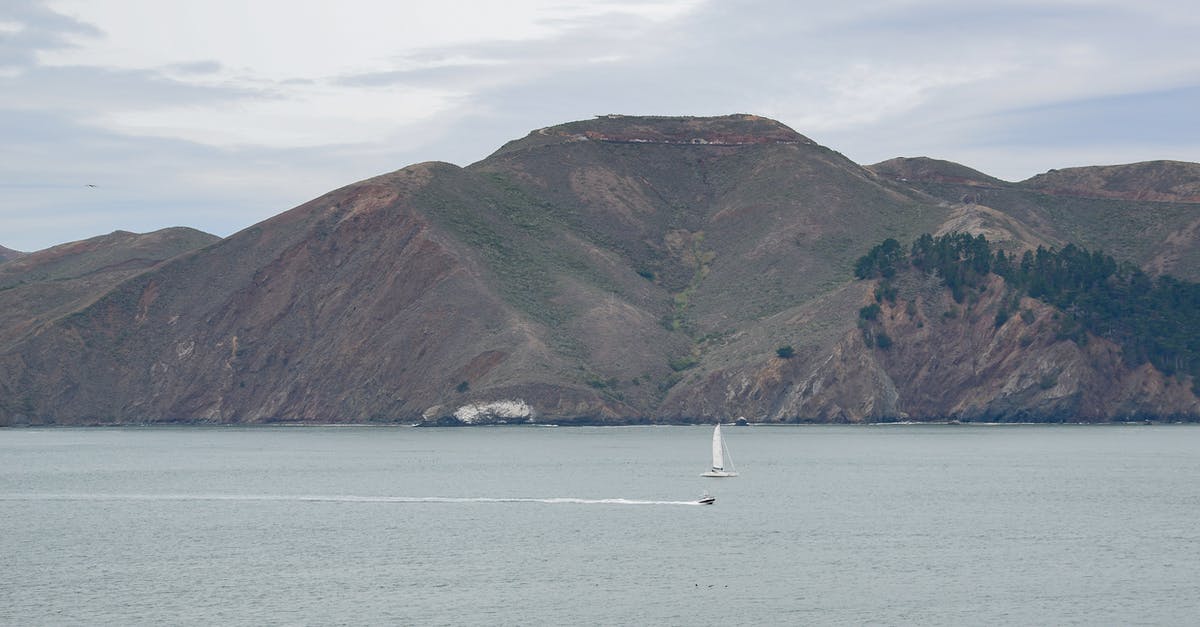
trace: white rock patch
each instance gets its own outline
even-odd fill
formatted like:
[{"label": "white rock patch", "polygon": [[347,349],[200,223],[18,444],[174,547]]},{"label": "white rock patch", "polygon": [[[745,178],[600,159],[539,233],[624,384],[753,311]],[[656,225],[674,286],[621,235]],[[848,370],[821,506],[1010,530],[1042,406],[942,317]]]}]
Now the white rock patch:
[{"label": "white rock patch", "polygon": [[517,399],[515,400],[502,400],[485,403],[474,403],[459,407],[454,413],[455,418],[466,424],[476,424],[503,421],[509,422],[514,421],[524,422],[534,417],[534,410],[523,400]]}]

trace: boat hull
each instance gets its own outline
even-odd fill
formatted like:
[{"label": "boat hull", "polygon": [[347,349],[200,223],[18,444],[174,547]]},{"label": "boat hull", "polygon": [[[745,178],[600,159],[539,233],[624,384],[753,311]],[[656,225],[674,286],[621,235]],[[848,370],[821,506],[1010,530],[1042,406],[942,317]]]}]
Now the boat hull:
[{"label": "boat hull", "polygon": [[706,477],[736,477],[738,473],[731,471],[722,471],[712,470],[701,474],[701,476]]}]

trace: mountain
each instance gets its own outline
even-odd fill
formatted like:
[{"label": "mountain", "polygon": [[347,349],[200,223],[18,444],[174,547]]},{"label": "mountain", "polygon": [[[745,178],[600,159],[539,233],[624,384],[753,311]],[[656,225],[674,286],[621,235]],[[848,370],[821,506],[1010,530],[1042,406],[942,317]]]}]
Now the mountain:
[{"label": "mountain", "polygon": [[7,247],[0,246],[0,263],[4,263],[4,262],[24,256],[26,253],[6,248]]},{"label": "mountain", "polygon": [[[1070,242],[1095,247],[1156,272],[1200,277],[1200,252],[1188,235],[1200,216],[1200,206],[1178,200],[1103,198],[996,179],[949,161],[898,159],[865,168],[773,120],[745,114],[709,118],[607,116],[535,130],[469,167],[426,162],[346,186],[219,241],[202,243],[57,301],[29,299],[0,347],[0,424],[87,424],[176,421],[249,422],[413,422],[441,424],[506,421],[616,423],[728,419],[740,415],[763,421],[855,421],[909,418],[1113,420],[1133,416],[1199,416],[1198,402],[1187,381],[1123,362],[1118,348],[1099,337],[1083,345],[1055,333],[1056,309],[1030,298],[1021,303],[1023,314],[997,327],[995,312],[1007,303],[1000,285],[960,304],[931,276],[908,272],[868,333],[858,312],[874,301],[875,283],[853,279],[854,260],[888,237],[907,243],[923,233],[972,231],[1015,251]],[[47,270],[30,283],[53,294],[58,276]],[[863,340],[879,332],[892,339],[886,348]],[[1186,189],[1186,170],[1168,189]]]}]

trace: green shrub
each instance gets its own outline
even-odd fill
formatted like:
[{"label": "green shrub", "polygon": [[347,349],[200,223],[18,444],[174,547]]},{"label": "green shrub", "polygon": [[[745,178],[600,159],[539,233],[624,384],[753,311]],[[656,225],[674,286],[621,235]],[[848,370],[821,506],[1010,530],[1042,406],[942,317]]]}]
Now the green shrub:
[{"label": "green shrub", "polygon": [[860,319],[875,321],[881,312],[881,307],[877,304],[873,303],[860,309],[859,313]]},{"label": "green shrub", "polygon": [[676,358],[669,360],[669,365],[673,371],[678,372],[694,367],[698,364],[698,360],[695,356],[690,355],[682,357]]}]

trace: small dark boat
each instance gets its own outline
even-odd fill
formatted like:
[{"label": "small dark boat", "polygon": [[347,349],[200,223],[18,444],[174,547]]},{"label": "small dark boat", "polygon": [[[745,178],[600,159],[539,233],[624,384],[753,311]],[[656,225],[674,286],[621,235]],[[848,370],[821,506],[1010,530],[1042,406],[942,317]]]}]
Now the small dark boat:
[{"label": "small dark boat", "polygon": [[699,504],[706,505],[710,505],[715,503],[715,497],[705,494],[698,501]]}]

